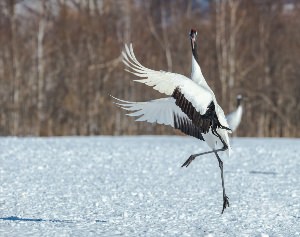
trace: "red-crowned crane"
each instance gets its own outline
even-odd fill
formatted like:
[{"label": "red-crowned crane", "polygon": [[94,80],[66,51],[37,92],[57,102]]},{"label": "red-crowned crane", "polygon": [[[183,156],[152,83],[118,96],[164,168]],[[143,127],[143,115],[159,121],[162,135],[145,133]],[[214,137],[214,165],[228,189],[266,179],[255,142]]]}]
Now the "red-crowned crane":
[{"label": "red-crowned crane", "polygon": [[243,111],[242,102],[243,98],[242,95],[239,94],[236,98],[237,100],[237,107],[234,111],[227,115],[226,116],[227,121],[230,129],[234,132],[240,124]]},{"label": "red-crowned crane", "polygon": [[191,79],[185,76],[178,74],[169,72],[152,70],[143,66],[136,58],[131,43],[128,47],[126,44],[123,53],[123,63],[129,67],[129,72],[142,79],[137,79],[136,81],[147,85],[163,94],[165,94],[170,97],[157,99],[145,102],[131,102],[118,99],[113,97],[114,99],[118,100],[117,105],[126,110],[130,111],[129,116],[140,116],[135,121],[146,121],[151,123],[155,123],[169,125],[180,130],[186,134],[197,138],[206,142],[212,150],[205,152],[191,155],[184,163],[181,167],[188,167],[193,160],[197,157],[205,154],[214,153],[217,158],[221,172],[221,176],[223,192],[223,204],[222,215],[226,207],[229,207],[229,201],[225,191],[223,172],[223,163],[217,152],[225,151],[229,156],[231,150],[229,142],[228,132],[231,131],[228,126],[223,110],[219,105],[213,92],[206,82],[202,74],[198,61],[196,38],[197,32],[192,29],[190,33],[191,46],[192,50],[192,72]]}]

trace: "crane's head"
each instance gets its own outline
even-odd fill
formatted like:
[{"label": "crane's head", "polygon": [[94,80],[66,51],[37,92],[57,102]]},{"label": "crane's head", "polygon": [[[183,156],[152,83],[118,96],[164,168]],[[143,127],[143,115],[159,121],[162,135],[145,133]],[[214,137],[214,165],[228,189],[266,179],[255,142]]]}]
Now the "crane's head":
[{"label": "crane's head", "polygon": [[237,106],[238,106],[242,103],[243,99],[243,97],[240,93],[239,96],[238,94],[236,98],[237,100]]},{"label": "crane's head", "polygon": [[195,29],[191,29],[189,36],[190,36],[192,49],[196,48],[195,47],[195,43],[197,34],[197,32]]}]

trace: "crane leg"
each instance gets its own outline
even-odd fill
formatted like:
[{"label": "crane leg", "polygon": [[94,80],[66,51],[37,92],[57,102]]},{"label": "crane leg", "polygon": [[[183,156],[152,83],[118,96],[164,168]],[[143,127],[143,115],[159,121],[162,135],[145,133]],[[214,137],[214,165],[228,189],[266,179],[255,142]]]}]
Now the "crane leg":
[{"label": "crane leg", "polygon": [[[223,208],[221,213],[222,215],[227,206],[229,207],[229,199],[226,194],[225,191],[224,179],[223,174],[223,163],[216,151],[215,150],[215,154],[218,160],[220,169],[221,171],[222,188],[223,190]],[[223,147],[225,150],[229,148],[222,138],[215,129],[212,129],[212,133],[220,139],[223,144]]]},{"label": "crane leg", "polygon": [[223,208],[221,213],[222,215],[224,211],[227,206],[229,207],[229,202],[228,198],[229,199],[226,194],[225,191],[224,179],[223,174],[223,163],[218,154],[217,153],[216,151],[215,154],[218,160],[220,169],[221,171],[222,186],[223,192]]},{"label": "crane leg", "polygon": [[223,214],[223,213],[227,206],[228,208],[229,206],[229,199],[226,194],[225,191],[224,179],[223,174],[223,163],[218,154],[217,153],[217,152],[222,151],[224,151],[228,149],[228,147],[227,145],[222,138],[215,129],[212,129],[212,133],[219,138],[223,145],[223,148],[211,151],[201,153],[192,155],[189,157],[181,167],[185,167],[184,166],[188,167],[193,160],[198,156],[211,153],[215,153],[216,156],[218,160],[220,169],[221,171],[221,175],[223,194],[223,206],[221,214]]},{"label": "crane leg", "polygon": [[197,154],[192,154],[184,163],[181,167],[188,167],[193,160],[198,156],[200,156],[206,154],[212,153],[216,151],[208,151],[206,152],[205,152]]},{"label": "crane leg", "polygon": [[223,144],[223,148],[215,150],[205,152],[197,154],[192,154],[184,163],[181,167],[188,167],[193,160],[198,156],[199,156],[211,153],[215,153],[215,154],[220,151],[224,151],[229,148],[228,147],[227,145],[221,137],[217,132],[216,130],[212,130],[212,133],[220,139]]}]

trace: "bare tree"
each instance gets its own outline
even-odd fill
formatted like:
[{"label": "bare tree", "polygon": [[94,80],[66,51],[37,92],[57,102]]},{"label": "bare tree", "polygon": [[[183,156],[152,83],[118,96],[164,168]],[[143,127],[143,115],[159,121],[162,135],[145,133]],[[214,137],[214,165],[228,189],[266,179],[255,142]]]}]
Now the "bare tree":
[{"label": "bare tree", "polygon": [[299,21],[300,11],[299,3],[295,3],[293,9],[287,10],[282,0],[262,1],[234,0],[220,0],[210,1],[209,9],[196,2],[182,0],[172,1],[155,0],[151,1],[124,0],[120,1],[100,0],[73,0],[39,1],[37,7],[18,0],[0,2],[0,135],[35,135],[39,136],[66,135],[174,134],[173,130],[167,127],[142,123],[136,123],[113,104],[109,94],[128,100],[145,100],[163,95],[132,81],[134,76],[124,71],[120,53],[125,43],[133,42],[138,59],[149,68],[176,72],[189,76],[191,64],[191,55],[189,41],[187,34],[191,27],[198,29],[199,57],[203,73],[227,113],[235,106],[235,97],[237,93],[242,93],[250,99],[245,103],[245,112],[238,134],[244,136],[299,136],[299,117],[300,63],[299,59],[300,45]]}]

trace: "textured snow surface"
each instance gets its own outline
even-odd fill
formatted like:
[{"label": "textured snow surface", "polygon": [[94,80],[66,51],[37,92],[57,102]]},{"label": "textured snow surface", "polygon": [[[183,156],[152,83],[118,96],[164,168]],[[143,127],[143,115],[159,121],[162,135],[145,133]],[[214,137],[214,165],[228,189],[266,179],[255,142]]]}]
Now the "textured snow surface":
[{"label": "textured snow surface", "polygon": [[237,138],[232,140],[233,154],[229,159],[223,154],[225,183],[231,206],[221,216],[222,198],[220,172],[216,158],[211,154],[198,158],[187,168],[179,168],[190,154],[208,150],[206,144],[190,137],[179,137],[141,136],[143,137],[41,138],[0,138],[0,236],[217,236],[300,236],[300,158],[299,153],[300,139],[277,139]]}]

